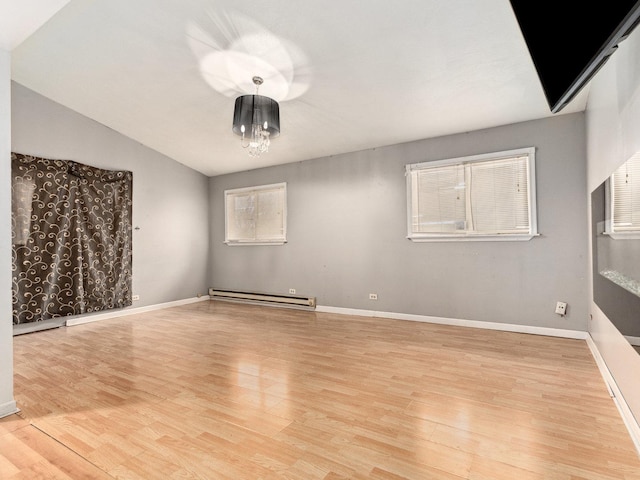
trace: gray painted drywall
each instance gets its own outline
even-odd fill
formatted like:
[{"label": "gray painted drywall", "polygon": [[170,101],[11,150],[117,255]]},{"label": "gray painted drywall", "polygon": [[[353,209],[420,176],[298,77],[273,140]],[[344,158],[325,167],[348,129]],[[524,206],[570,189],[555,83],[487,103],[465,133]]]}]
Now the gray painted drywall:
[{"label": "gray painted drywall", "polygon": [[11,278],[11,225],[10,160],[11,130],[10,117],[11,104],[10,97],[11,86],[10,81],[10,54],[4,50],[0,48],[0,417],[13,413],[16,407],[13,397],[13,356],[12,323]]},{"label": "gray painted drywall", "polygon": [[[572,114],[495,128],[210,178],[211,230],[211,287],[286,294],[293,287],[300,294],[316,296],[318,304],[326,306],[577,330],[587,330],[587,294],[586,290],[588,230],[586,224],[585,120],[583,114]],[[526,242],[472,242],[414,243],[406,239],[406,201],[405,164],[507,150],[531,146],[536,147],[538,225],[541,236]],[[288,243],[282,246],[225,246],[224,241],[224,190],[287,181],[288,199]],[[564,319],[554,313],[556,301],[568,302],[568,313]],[[368,300],[369,293],[378,293],[378,301]],[[271,148],[278,149],[277,140]]]},{"label": "gray painted drywall", "polygon": [[153,305],[190,298],[207,293],[208,242],[208,182],[207,177],[92,120],[68,109],[14,82],[12,86],[12,151],[51,158],[72,160],[102,168],[129,170],[133,172],[133,225],[140,228],[133,231],[133,293],[140,296],[140,300],[133,303],[133,307]]}]

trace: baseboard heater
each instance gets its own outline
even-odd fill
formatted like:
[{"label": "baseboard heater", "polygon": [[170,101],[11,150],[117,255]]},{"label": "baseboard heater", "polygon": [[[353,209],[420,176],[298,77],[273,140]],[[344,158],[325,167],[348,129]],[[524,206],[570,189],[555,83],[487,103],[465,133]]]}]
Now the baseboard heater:
[{"label": "baseboard heater", "polygon": [[230,290],[226,290],[210,288],[209,293],[211,299],[241,303],[260,304],[265,305],[308,310],[315,310],[316,304],[316,298],[304,296],[288,294],[278,294]]}]

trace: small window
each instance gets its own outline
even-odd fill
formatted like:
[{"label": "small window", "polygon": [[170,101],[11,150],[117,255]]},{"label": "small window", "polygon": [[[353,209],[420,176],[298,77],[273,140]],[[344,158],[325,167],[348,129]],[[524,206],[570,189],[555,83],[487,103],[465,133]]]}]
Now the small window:
[{"label": "small window", "polygon": [[225,242],[229,245],[280,245],[286,243],[286,183],[275,184],[229,190],[225,190]]},{"label": "small window", "polygon": [[528,240],[537,235],[535,192],[535,176],[534,147],[525,149],[407,165],[408,217],[408,238],[415,241],[470,240]]},{"label": "small window", "polygon": [[640,153],[636,153],[613,173],[609,179],[608,192],[609,196],[608,203],[610,221],[606,226],[606,232],[616,239],[635,239],[640,238]]}]

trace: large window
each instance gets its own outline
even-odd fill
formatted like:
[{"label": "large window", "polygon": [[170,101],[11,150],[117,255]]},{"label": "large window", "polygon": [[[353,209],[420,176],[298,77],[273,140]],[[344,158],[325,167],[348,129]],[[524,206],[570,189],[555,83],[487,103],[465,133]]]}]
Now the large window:
[{"label": "large window", "polygon": [[276,184],[229,190],[225,190],[225,242],[229,245],[278,245],[286,242],[286,183]]},{"label": "large window", "polygon": [[535,170],[534,147],[503,152],[407,165],[408,217],[408,238],[414,241],[471,240],[528,240],[537,234],[535,195]]}]

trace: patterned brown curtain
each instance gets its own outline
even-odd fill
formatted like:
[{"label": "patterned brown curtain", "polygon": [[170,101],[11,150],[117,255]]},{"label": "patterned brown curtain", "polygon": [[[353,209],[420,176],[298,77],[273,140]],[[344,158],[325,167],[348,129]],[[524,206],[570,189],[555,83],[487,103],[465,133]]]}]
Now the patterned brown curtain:
[{"label": "patterned brown curtain", "polygon": [[123,307],[131,305],[132,255],[131,217],[132,209],[132,172],[103,170],[71,161],[54,160],[12,153],[12,266],[13,324],[20,324],[45,320],[55,317],[73,315]]}]

